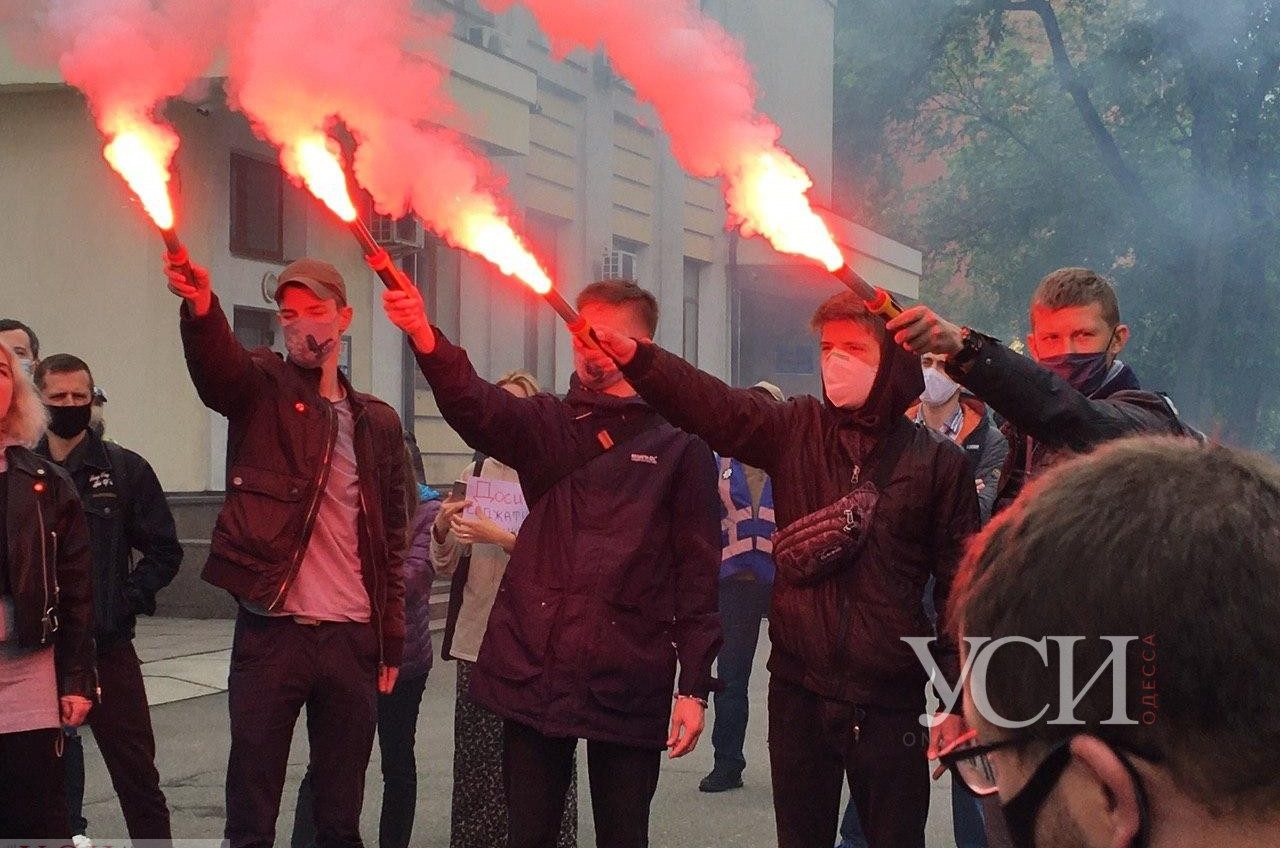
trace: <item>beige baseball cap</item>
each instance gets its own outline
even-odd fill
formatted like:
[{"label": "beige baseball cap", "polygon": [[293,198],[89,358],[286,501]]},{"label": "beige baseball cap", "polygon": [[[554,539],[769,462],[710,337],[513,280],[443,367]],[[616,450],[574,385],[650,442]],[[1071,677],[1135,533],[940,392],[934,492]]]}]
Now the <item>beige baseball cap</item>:
[{"label": "beige baseball cap", "polygon": [[291,263],[279,274],[273,298],[279,303],[283,289],[290,284],[303,285],[321,299],[334,299],[341,308],[347,306],[347,295],[344,279],[338,270],[329,263],[309,258],[301,258]]}]

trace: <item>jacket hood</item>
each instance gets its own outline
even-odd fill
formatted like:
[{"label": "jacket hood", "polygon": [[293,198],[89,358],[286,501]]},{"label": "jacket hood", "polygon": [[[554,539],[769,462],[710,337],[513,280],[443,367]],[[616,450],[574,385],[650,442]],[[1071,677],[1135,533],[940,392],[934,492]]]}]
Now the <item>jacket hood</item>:
[{"label": "jacket hood", "polygon": [[860,428],[878,432],[887,431],[897,419],[903,417],[911,406],[916,403],[924,390],[923,373],[920,358],[896,344],[889,333],[885,332],[881,342],[881,362],[867,400],[858,410],[846,410],[834,406],[827,397],[824,385],[822,398],[823,404],[841,418]]}]

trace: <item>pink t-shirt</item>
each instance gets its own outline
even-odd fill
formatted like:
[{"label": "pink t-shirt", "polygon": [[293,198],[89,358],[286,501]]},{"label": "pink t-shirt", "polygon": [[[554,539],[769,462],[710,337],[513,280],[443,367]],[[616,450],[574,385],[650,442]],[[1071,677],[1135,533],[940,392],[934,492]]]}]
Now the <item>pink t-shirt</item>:
[{"label": "pink t-shirt", "polygon": [[308,545],[294,582],[289,589],[281,610],[283,614],[303,616],[325,621],[369,622],[371,615],[371,603],[362,578],[358,526],[360,511],[359,473],[354,448],[354,423],[349,402],[345,399],[333,405],[338,418],[338,430],[328,478]]},{"label": "pink t-shirt", "polygon": [[53,646],[32,650],[20,648],[9,642],[13,629],[14,610],[12,597],[4,594],[0,599],[0,734],[4,734],[59,727],[61,723],[54,652]]}]

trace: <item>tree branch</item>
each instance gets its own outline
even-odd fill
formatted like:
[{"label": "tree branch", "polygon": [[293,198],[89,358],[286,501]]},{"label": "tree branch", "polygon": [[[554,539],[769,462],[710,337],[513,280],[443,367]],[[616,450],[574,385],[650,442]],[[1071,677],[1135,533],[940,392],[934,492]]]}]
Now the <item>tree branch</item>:
[{"label": "tree branch", "polygon": [[996,7],[1003,12],[1033,11],[1040,19],[1052,52],[1054,66],[1062,86],[1070,94],[1105,165],[1112,176],[1134,199],[1153,212],[1155,207],[1136,172],[1127,164],[1113,136],[1107,128],[1091,98],[1087,87],[1080,78],[1067,51],[1058,18],[1049,0],[1004,0]]}]

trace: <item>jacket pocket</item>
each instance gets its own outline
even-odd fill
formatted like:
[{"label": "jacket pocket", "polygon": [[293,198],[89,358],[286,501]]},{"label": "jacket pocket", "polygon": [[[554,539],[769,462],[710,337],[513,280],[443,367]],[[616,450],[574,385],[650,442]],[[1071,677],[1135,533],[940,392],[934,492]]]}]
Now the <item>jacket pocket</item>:
[{"label": "jacket pocket", "polygon": [[237,563],[260,571],[264,566],[288,560],[299,542],[304,520],[300,506],[307,487],[296,477],[280,472],[243,465],[233,467],[228,475],[227,499],[218,520],[213,539],[216,552]]},{"label": "jacket pocket", "polygon": [[485,671],[510,682],[524,683],[540,676],[543,672],[551,630],[559,605],[559,600],[528,585],[512,585],[504,583],[499,590],[477,660]]},{"label": "jacket pocket", "polygon": [[607,603],[603,609],[593,641],[588,650],[587,687],[595,701],[605,709],[634,716],[652,717],[665,716],[670,712],[676,666],[675,648],[672,642],[670,622],[643,615],[635,609]]}]

